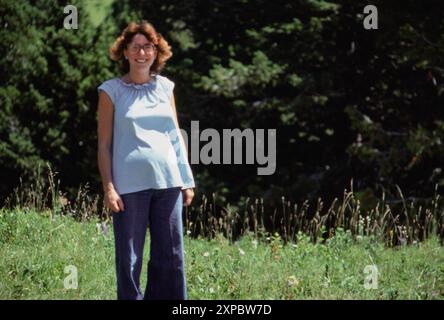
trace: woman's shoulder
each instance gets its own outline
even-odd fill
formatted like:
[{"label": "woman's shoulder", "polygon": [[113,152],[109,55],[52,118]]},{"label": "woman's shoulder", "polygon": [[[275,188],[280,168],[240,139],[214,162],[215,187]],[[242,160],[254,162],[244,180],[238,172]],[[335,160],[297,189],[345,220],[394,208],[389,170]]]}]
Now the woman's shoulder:
[{"label": "woman's shoulder", "polygon": [[103,81],[98,87],[98,89],[107,88],[115,89],[119,84],[119,78],[115,77],[114,78],[108,79]]},{"label": "woman's shoulder", "polygon": [[164,88],[164,89],[169,90],[173,90],[175,84],[174,81],[173,81],[166,76],[164,76],[159,74],[155,76],[157,80]]},{"label": "woman's shoulder", "polygon": [[101,83],[101,85],[105,84],[110,85],[117,85],[119,81],[119,78],[117,77],[113,77],[115,78],[112,78],[105,80]]},{"label": "woman's shoulder", "polygon": [[166,76],[159,74],[157,74],[156,77],[159,81],[166,81],[164,82],[173,81],[171,80]]},{"label": "woman's shoulder", "polygon": [[116,101],[116,97],[118,96],[119,92],[119,87],[118,78],[112,78],[102,82],[97,88],[98,92],[103,91],[107,93],[113,103],[117,102]]}]

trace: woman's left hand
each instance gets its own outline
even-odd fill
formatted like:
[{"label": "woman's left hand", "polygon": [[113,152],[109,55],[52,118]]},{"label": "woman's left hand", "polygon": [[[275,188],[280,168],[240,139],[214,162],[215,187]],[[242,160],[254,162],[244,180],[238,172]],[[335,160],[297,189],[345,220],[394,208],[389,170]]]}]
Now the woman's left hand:
[{"label": "woman's left hand", "polygon": [[189,206],[191,203],[194,196],[194,193],[193,188],[188,188],[190,189],[186,189],[182,190],[183,200],[184,207],[185,206]]}]

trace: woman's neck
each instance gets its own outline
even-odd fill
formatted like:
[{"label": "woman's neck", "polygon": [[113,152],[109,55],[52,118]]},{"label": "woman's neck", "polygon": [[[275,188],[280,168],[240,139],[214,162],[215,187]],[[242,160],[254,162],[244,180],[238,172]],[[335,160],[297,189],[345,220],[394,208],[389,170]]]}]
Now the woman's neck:
[{"label": "woman's neck", "polygon": [[149,82],[152,78],[150,74],[150,72],[142,71],[144,72],[131,71],[130,70],[126,76],[128,82],[137,84],[141,84]]}]

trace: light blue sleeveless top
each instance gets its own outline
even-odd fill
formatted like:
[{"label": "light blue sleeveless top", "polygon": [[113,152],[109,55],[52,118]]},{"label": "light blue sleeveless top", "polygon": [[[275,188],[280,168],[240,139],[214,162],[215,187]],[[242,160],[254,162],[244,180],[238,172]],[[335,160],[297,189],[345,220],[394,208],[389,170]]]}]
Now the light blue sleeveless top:
[{"label": "light blue sleeveless top", "polygon": [[114,105],[114,114],[112,148],[112,171],[114,187],[119,194],[130,193],[152,188],[161,189],[174,187],[191,188],[195,187],[193,175],[187,157],[185,143],[175,124],[171,100],[175,83],[163,76],[155,75],[150,82],[143,84],[126,83],[118,77],[105,81],[98,87],[98,91],[102,90],[107,93]]}]

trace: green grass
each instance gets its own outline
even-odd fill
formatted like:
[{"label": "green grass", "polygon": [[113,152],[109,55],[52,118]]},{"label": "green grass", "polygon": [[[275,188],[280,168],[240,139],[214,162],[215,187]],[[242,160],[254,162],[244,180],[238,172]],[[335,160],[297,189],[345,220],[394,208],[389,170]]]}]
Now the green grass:
[{"label": "green grass", "polygon": [[[298,244],[284,246],[278,237],[258,242],[251,236],[245,236],[232,246],[222,236],[210,241],[185,237],[186,272],[189,298],[194,299],[444,299],[444,250],[435,237],[423,243],[394,249],[385,248],[382,244],[374,243],[368,238],[363,238],[354,244],[349,233],[340,231],[326,245],[310,243],[309,239],[302,236]],[[96,225],[98,221],[78,222],[71,217],[55,216],[52,220],[49,213],[0,210],[0,299],[115,299],[115,277],[113,232],[110,224],[108,234],[104,235]],[[364,289],[365,265],[377,264],[379,272],[377,289]],[[68,275],[64,268],[70,265],[76,266],[78,273],[78,289],[64,289],[64,280]],[[146,264],[149,253],[148,238],[142,275],[142,290],[146,282]]]}]

